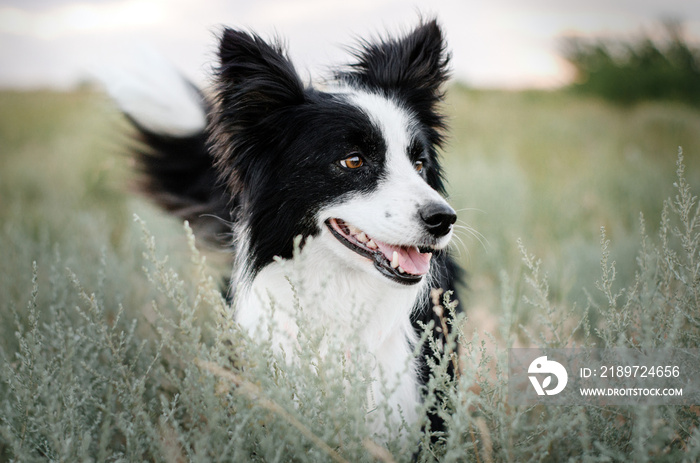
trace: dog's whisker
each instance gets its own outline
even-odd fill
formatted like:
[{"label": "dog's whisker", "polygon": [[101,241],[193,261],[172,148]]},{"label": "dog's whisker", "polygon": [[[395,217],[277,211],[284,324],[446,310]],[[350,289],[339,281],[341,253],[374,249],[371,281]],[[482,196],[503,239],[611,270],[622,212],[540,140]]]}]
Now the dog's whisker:
[{"label": "dog's whisker", "polygon": [[[484,250],[487,250],[489,243],[487,238],[482,234],[472,227],[468,225],[460,223],[462,221],[458,221],[454,226],[455,228],[455,232],[459,232],[463,232],[476,239],[480,243]],[[459,236],[457,233],[454,236]]]},{"label": "dog's whisker", "polygon": [[232,229],[234,225],[234,222],[225,219],[217,215],[208,213],[206,214],[202,214],[198,216],[201,218],[210,218],[229,228],[230,229]]},{"label": "dog's whisker", "polygon": [[469,207],[465,207],[465,208],[456,209],[457,214],[458,213],[463,212],[474,212],[487,213],[483,210],[478,208]]},{"label": "dog's whisker", "polygon": [[472,228],[468,228],[464,230],[477,240],[485,251],[487,251],[490,244],[487,238],[482,234],[476,230]]},{"label": "dog's whisker", "polygon": [[461,252],[462,248],[466,254],[468,260],[471,258],[471,254],[468,247],[467,247],[462,239],[459,235],[455,234],[453,236],[453,241],[449,245],[450,249],[455,249],[457,257],[461,259],[462,255]]}]

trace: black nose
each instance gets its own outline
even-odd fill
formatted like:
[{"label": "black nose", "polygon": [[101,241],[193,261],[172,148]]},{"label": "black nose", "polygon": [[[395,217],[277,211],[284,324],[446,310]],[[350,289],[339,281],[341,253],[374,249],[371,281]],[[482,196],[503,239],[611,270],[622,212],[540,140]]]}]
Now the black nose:
[{"label": "black nose", "polygon": [[441,237],[447,235],[450,231],[457,218],[455,211],[450,206],[445,203],[436,203],[438,202],[428,204],[421,209],[419,214],[424,224],[427,231],[436,237]]}]

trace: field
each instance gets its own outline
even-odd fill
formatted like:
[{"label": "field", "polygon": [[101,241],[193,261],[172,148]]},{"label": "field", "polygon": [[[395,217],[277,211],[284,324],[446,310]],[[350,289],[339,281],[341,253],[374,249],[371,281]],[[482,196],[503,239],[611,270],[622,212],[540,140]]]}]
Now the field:
[{"label": "field", "polygon": [[564,93],[542,93],[472,92],[457,88],[452,93],[448,106],[453,115],[452,144],[446,155],[452,203],[461,211],[460,221],[480,233],[483,239],[464,237],[464,246],[457,247],[470,274],[471,292],[467,292],[469,310],[474,306],[492,314],[499,309],[499,276],[503,271],[515,280],[522,267],[521,254],[515,242],[520,238],[529,252],[540,258],[549,277],[551,295],[556,303],[571,304],[584,308],[588,301],[584,290],[594,294],[594,282],[599,278],[601,253],[600,236],[602,226],[611,242],[611,253],[619,264],[618,276],[623,287],[634,277],[636,255],[640,241],[640,214],[644,215],[649,235],[656,234],[664,199],[674,194],[676,162],[679,146],[684,150],[689,182],[697,186],[700,179],[700,156],[696,154],[700,141],[700,112],[686,106],[648,103],[629,108],[618,107],[593,98],[580,98]]},{"label": "field", "polygon": [[[317,416],[292,407],[281,413],[278,408],[285,395],[260,378],[241,384],[257,388],[240,400],[258,403],[253,416],[264,425],[244,433],[254,444],[230,438],[231,428],[215,423],[216,411],[202,421],[189,414],[192,407],[217,407],[222,377],[210,362],[211,385],[194,365],[172,372],[178,354],[218,360],[225,343],[210,327],[225,324],[220,314],[194,312],[210,295],[203,271],[216,282],[222,278],[226,259],[209,253],[206,267],[193,258],[183,226],[130,192],[134,178],[127,152],[129,127],[107,98],[85,89],[74,93],[0,92],[0,363],[0,457],[21,459],[174,460],[178,458],[213,460],[255,455],[262,460],[284,459],[271,441],[290,432],[299,434],[302,444],[285,443],[284,452],[296,452],[296,459],[410,460],[415,454],[398,443],[388,444],[389,451],[354,436],[352,416],[336,434],[313,421]],[[577,320],[586,319],[593,328],[593,339],[608,345],[617,291],[640,282],[640,257],[665,255],[664,236],[674,235],[662,221],[665,199],[683,195],[684,182],[677,177],[679,146],[683,151],[684,179],[696,195],[700,190],[700,110],[683,104],[645,103],[625,108],[565,92],[510,92],[470,90],[455,84],[444,107],[451,116],[451,140],[444,154],[450,203],[458,210],[460,229],[453,250],[468,273],[467,286],[460,291],[460,305],[466,311],[467,352],[500,359],[507,346],[535,344],[529,333],[542,331],[542,340],[565,338]],[[454,406],[475,420],[453,423],[458,432],[431,453],[424,449],[420,460],[541,461],[580,457],[589,461],[618,461],[634,454],[636,461],[693,461],[700,452],[697,409],[608,412],[571,411],[571,419],[587,429],[567,444],[557,444],[530,420],[534,413],[557,417],[558,411],[508,411],[498,402],[505,379],[485,361],[466,367],[481,386],[481,395],[459,387],[470,399]],[[677,295],[695,291],[700,283],[696,276],[667,285],[687,321],[673,328],[678,347],[699,347],[698,300]],[[645,315],[627,303],[630,323],[616,333],[646,333],[651,344],[661,343],[662,333],[634,323]],[[700,256],[698,242],[668,244],[695,263]],[[168,377],[165,385],[152,377],[156,370]],[[571,430],[570,426],[552,420],[552,429]],[[692,222],[687,237],[697,236],[699,224]],[[523,259],[522,248],[542,261]],[[636,290],[628,289],[621,299],[632,300]],[[147,224],[146,238],[135,213]],[[585,344],[589,339],[580,333],[572,337]],[[557,322],[565,312],[573,321]],[[273,427],[274,417],[287,424]]]}]

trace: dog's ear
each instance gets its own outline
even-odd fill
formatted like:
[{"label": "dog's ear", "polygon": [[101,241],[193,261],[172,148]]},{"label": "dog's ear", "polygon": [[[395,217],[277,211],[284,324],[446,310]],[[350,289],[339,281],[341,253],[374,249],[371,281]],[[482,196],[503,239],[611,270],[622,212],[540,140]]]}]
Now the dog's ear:
[{"label": "dog's ear", "polygon": [[257,35],[231,29],[225,27],[220,41],[219,50],[219,66],[216,73],[218,98],[221,110],[235,112],[237,117],[236,123],[257,122],[260,116],[265,116],[277,109],[304,102],[304,90],[302,82],[282,47],[278,43],[270,44]]},{"label": "dog's ear", "polygon": [[276,151],[264,148],[279,134],[280,120],[285,118],[286,110],[305,102],[305,90],[300,78],[282,47],[276,43],[268,43],[257,35],[226,28],[223,32],[219,47],[219,66],[215,71],[214,104],[209,116],[209,146],[221,179],[227,183],[234,194],[244,185],[253,181],[250,177],[254,171],[251,167],[259,158],[257,154],[262,151],[268,153]]},{"label": "dog's ear", "polygon": [[428,127],[442,129],[443,123],[434,106],[444,97],[441,88],[449,77],[448,66],[450,57],[447,52],[442,30],[435,20],[422,23],[403,38],[385,40],[378,43],[363,43],[360,49],[355,52],[357,62],[337,75],[341,79],[362,87],[404,100],[419,116]]},{"label": "dog's ear", "polygon": [[448,66],[450,57],[447,51],[442,31],[435,19],[421,24],[410,33],[401,38],[385,40],[375,43],[363,43],[360,49],[355,52],[357,61],[347,69],[337,74],[338,79],[359,87],[395,99],[404,104],[414,113],[422,125],[428,142],[434,148],[430,150],[433,166],[427,171],[428,183],[435,189],[444,193],[444,186],[436,148],[444,144],[446,124],[445,119],[438,107],[444,96],[442,87],[449,77]]}]

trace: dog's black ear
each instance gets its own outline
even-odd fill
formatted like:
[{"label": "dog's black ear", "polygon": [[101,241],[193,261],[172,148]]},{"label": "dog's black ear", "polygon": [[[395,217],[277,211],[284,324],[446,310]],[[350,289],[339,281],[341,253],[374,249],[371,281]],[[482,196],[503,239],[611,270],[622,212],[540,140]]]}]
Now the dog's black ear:
[{"label": "dog's black ear", "polygon": [[209,122],[209,145],[221,178],[227,183],[234,194],[244,185],[251,181],[251,167],[258,159],[257,153],[275,151],[266,148],[278,134],[281,120],[285,117],[286,110],[305,102],[305,90],[300,78],[284,50],[278,43],[268,43],[257,35],[226,28],[223,32],[219,47],[219,65],[215,73],[214,103]]},{"label": "dog's black ear", "polygon": [[445,119],[438,107],[444,96],[442,87],[449,77],[448,68],[450,57],[446,50],[445,40],[441,29],[435,20],[422,23],[410,33],[401,38],[384,40],[376,43],[362,43],[362,47],[355,52],[357,62],[336,75],[337,79],[373,92],[377,92],[405,104],[417,117],[422,124],[427,141],[434,148],[430,150],[433,166],[427,171],[428,183],[437,190],[444,193],[444,186],[436,148],[444,144],[446,125]]},{"label": "dog's black ear", "polygon": [[450,57],[447,51],[442,31],[435,19],[421,24],[410,33],[401,38],[385,40],[378,43],[363,43],[360,49],[355,52],[357,62],[338,74],[339,78],[373,91],[378,91],[390,96],[404,100],[419,116],[428,127],[442,129],[443,123],[435,108],[436,103],[442,99],[443,95],[441,88],[449,77],[448,66]]},{"label": "dog's black ear", "polygon": [[257,35],[231,29],[225,27],[220,41],[219,50],[219,66],[216,73],[217,79],[217,88],[219,103],[223,111],[234,111],[239,119],[235,123],[257,122],[260,116],[264,116],[277,109],[303,102],[304,96],[303,85],[294,67],[279,44],[269,44]]}]

